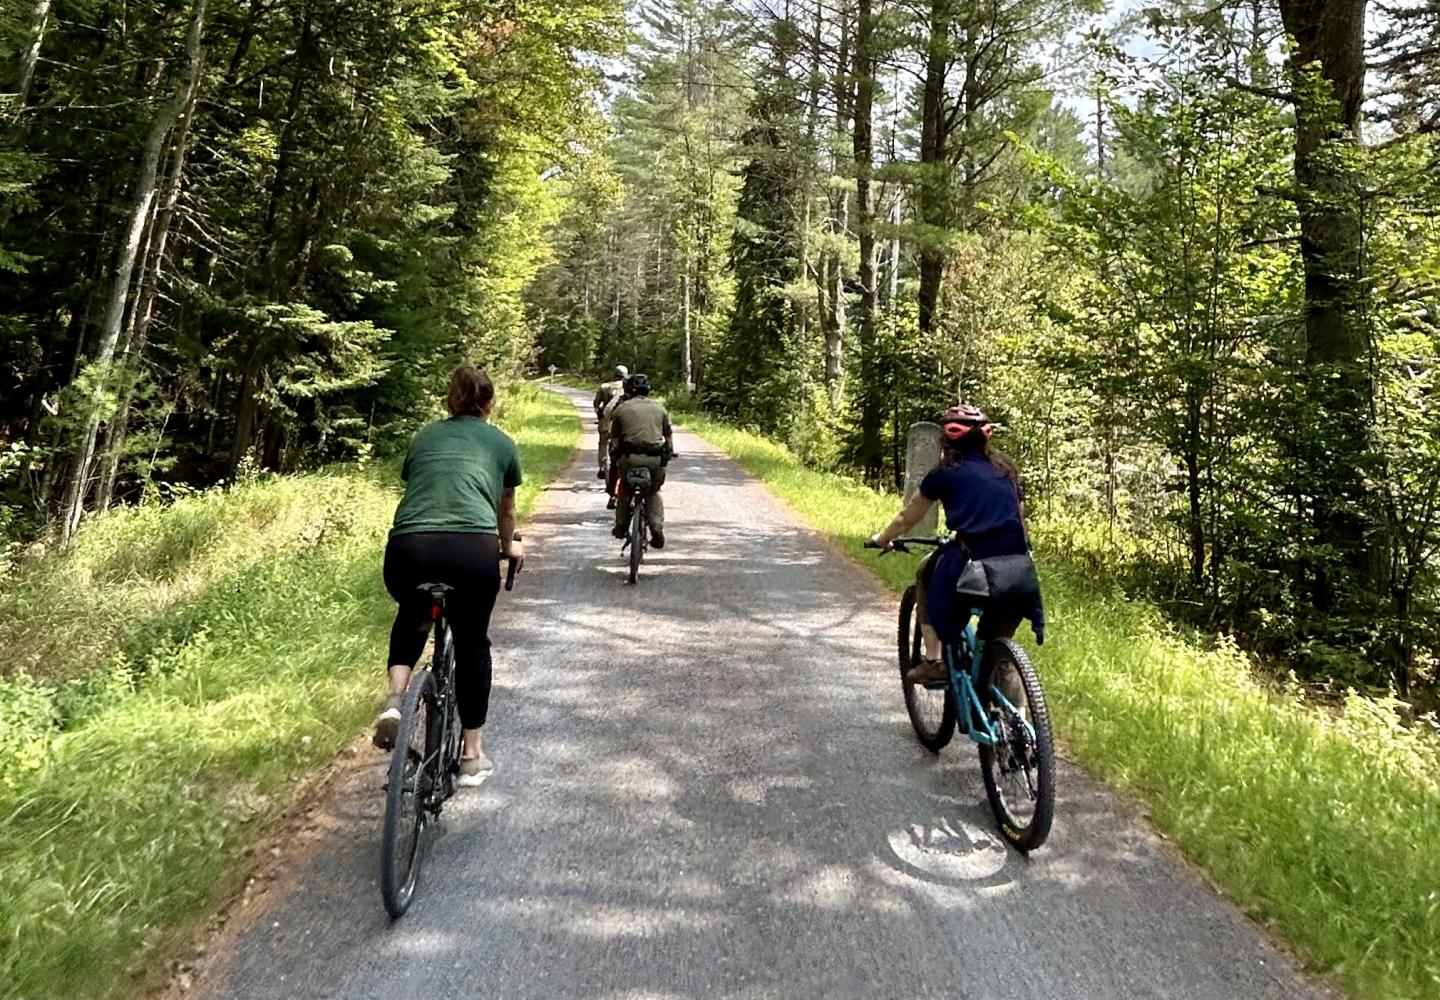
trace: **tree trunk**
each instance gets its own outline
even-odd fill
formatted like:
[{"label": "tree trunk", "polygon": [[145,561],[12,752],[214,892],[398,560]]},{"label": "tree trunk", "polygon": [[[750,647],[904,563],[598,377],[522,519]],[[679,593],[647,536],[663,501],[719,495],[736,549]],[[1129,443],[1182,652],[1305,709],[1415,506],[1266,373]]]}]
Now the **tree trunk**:
[{"label": "tree trunk", "polygon": [[932,0],[929,17],[929,32],[924,77],[920,158],[921,172],[916,209],[923,228],[919,242],[918,258],[919,278],[918,305],[918,327],[923,335],[932,331],[939,304],[939,294],[943,276],[944,252],[939,236],[948,225],[948,130],[944,99],[946,74],[949,64],[950,0]]},{"label": "tree trunk", "polygon": [[65,503],[61,528],[62,541],[68,541],[77,527],[84,507],[99,428],[103,418],[104,394],[125,314],[136,257],[157,194],[156,183],[160,160],[166,142],[183,110],[193,98],[193,91],[198,87],[203,53],[201,42],[207,0],[195,0],[186,37],[187,62],[177,92],[158,109],[142,150],[133,203],[125,237],[121,244],[95,360],[95,382],[90,411],[76,448],[76,459]]},{"label": "tree trunk", "polygon": [[691,285],[690,264],[687,258],[685,265],[685,271],[683,277],[683,335],[682,358],[682,377],[687,390],[693,391],[695,385],[693,377],[692,362],[691,301]]},{"label": "tree trunk", "polygon": [[[843,403],[843,365],[847,326],[847,310],[844,261],[840,251],[832,249],[825,252],[821,265],[817,293],[825,340],[824,351],[824,375],[831,406],[837,410]],[[832,151],[840,149],[840,138],[845,136],[854,99],[852,91],[851,37],[850,4],[842,3],[837,10],[839,32],[833,76],[833,98],[835,110],[835,133],[831,145]],[[843,187],[835,190],[830,199],[830,231],[833,237],[843,237],[849,230],[849,196]],[[832,175],[840,172],[840,165],[832,152]]]},{"label": "tree trunk", "polygon": [[30,93],[48,21],[51,0],[36,0],[31,17],[32,26],[30,39],[21,53],[17,89],[11,109],[17,119],[28,105]]},{"label": "tree trunk", "polygon": [[[1295,45],[1287,71],[1296,97],[1295,173],[1300,201],[1300,248],[1305,278],[1305,320],[1310,418],[1327,426],[1369,427],[1375,390],[1366,363],[1368,344],[1363,315],[1362,230],[1355,179],[1334,152],[1337,147],[1358,146],[1360,114],[1364,98],[1366,0],[1281,0],[1282,23]],[[1312,596],[1319,612],[1335,608],[1344,576],[1359,573],[1365,580],[1351,591],[1367,590],[1383,576],[1379,527],[1362,512],[1374,506],[1367,502],[1365,476],[1371,448],[1367,432],[1327,433],[1312,458],[1314,538],[1336,554],[1327,564],[1315,567]]]},{"label": "tree trunk", "polygon": [[134,327],[129,337],[130,345],[122,363],[121,396],[118,410],[108,437],[107,451],[96,508],[104,511],[111,504],[121,454],[126,436],[136,380],[153,320],[159,283],[164,269],[169,234],[181,192],[188,149],[188,142],[198,90],[191,88],[188,102],[182,113],[164,189],[151,228],[149,261],[142,270],[140,286],[132,316]]},{"label": "tree trunk", "polygon": [[228,464],[228,475],[233,478],[253,441],[255,418],[258,410],[256,387],[262,368],[262,353],[259,344],[254,344],[247,355],[245,367],[241,374],[240,394],[237,407],[236,428]]},{"label": "tree trunk", "polygon": [[856,218],[859,240],[859,281],[860,285],[859,324],[861,383],[861,437],[859,458],[868,480],[877,483],[882,475],[883,459],[881,428],[885,410],[876,336],[876,264],[873,203],[870,196],[873,170],[873,105],[875,81],[874,24],[871,0],[859,0],[854,40],[856,85],[853,120],[853,146],[856,174]]},{"label": "tree trunk", "polygon": [[311,61],[314,45],[312,29],[313,6],[307,2],[304,6],[296,55],[294,75],[284,114],[284,122],[278,142],[276,168],[267,205],[261,247],[261,268],[270,272],[269,286],[276,301],[282,301],[288,263],[277,247],[280,204],[286,194],[294,157],[294,136],[308,68]]}]

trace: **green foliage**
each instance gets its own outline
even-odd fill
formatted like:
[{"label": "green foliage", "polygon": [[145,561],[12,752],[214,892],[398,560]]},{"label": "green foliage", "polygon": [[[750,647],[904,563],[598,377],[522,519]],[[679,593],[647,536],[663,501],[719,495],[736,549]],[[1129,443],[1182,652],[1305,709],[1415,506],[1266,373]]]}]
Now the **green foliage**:
[{"label": "green foliage", "polygon": [[[291,477],[265,476],[177,501],[115,511],[86,525],[70,550],[25,566],[6,585],[0,615],[7,650],[29,654],[35,670],[0,678],[0,941],[0,994],[18,997],[126,996],[241,877],[244,851],[292,799],[300,780],[334,757],[368,720],[380,688],[384,643],[393,606],[380,581],[380,557],[397,494],[385,473],[342,470]],[[501,422],[518,440],[527,477],[520,499],[522,517],[546,482],[568,461],[578,438],[578,419],[565,398],[519,388],[501,395]],[[52,642],[56,630],[73,642]]]},{"label": "green foliage", "polygon": [[[619,1],[454,4],[427,0],[396,10],[370,1],[264,4],[209,0],[201,33],[195,106],[166,125],[165,111],[186,95],[186,32],[198,3],[122,8],[79,0],[53,0],[31,89],[0,141],[0,269],[21,272],[0,285],[0,367],[16,376],[0,402],[0,447],[19,441],[36,453],[34,474],[2,482],[5,503],[50,518],[75,489],[100,505],[164,485],[208,486],[248,464],[286,471],[400,446],[436,380],[463,356],[510,376],[529,365],[536,346],[524,294],[550,256],[547,237],[564,197],[546,177],[575,159],[574,138],[597,133],[596,58],[616,51],[623,26]],[[142,221],[130,285],[113,287],[131,217]],[[96,357],[115,300],[122,305],[112,360]],[[0,24],[4,37],[30,38],[29,5]],[[86,430],[100,423],[99,458],[81,469]],[[20,62],[8,57],[0,65],[0,92]],[[154,183],[143,188],[150,149]]]}]

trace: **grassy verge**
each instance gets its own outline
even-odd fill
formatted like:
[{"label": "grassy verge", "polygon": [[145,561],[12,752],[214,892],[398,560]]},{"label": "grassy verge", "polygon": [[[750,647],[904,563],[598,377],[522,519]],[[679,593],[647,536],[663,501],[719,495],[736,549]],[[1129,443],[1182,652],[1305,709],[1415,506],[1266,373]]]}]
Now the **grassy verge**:
[{"label": "grassy verge", "polygon": [[[0,595],[0,632],[7,649],[30,651],[29,673],[0,680],[0,997],[127,996],[146,967],[238,883],[242,851],[291,796],[299,779],[334,756],[366,724],[375,705],[391,606],[380,580],[380,554],[398,493],[391,470],[348,470],[259,480],[195,495],[168,506],[117,510],[88,524],[72,549],[23,568]],[[521,497],[522,513],[572,454],[580,426],[567,399],[524,388],[506,397],[498,420],[518,438],[527,478]]]},{"label": "grassy verge", "polygon": [[[1046,558],[1038,538],[1050,627],[1037,659],[1066,746],[1091,772],[1145,800],[1153,822],[1202,867],[1232,900],[1290,942],[1311,969],[1335,974],[1356,998],[1440,997],[1440,788],[1440,740],[1402,725],[1393,705],[1352,695],[1338,712],[1318,712],[1261,685],[1241,652],[1174,628],[1155,611]],[[685,425],[730,454],[816,527],[861,559],[897,593],[911,580],[915,561],[863,553],[862,541],[892,517],[898,501],[843,478],[805,468],[782,448],[765,439],[700,417],[687,416]]]}]

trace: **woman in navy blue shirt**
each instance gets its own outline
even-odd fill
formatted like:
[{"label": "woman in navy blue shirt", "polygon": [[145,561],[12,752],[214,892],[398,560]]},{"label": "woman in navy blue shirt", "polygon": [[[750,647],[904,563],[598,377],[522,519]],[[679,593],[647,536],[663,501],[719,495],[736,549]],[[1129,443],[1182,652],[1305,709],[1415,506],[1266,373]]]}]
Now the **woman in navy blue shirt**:
[{"label": "woman in navy blue shirt", "polygon": [[[912,684],[933,683],[946,680],[946,671],[939,659],[939,631],[953,641],[968,609],[954,608],[956,584],[968,560],[1029,553],[1029,543],[1024,523],[1017,471],[1012,463],[989,446],[993,425],[979,408],[962,404],[950,408],[941,416],[942,460],[922,481],[919,491],[884,530],[871,537],[872,544],[884,549],[920,521],[935,501],[944,507],[947,528],[954,533],[954,541],[936,550],[921,563],[917,573],[917,607],[925,639],[925,659],[906,676]],[[1007,609],[1003,613],[987,614],[982,621],[983,638],[1013,636],[1021,618]],[[1043,635],[1043,620],[1037,607],[1030,616],[1038,639]]]}]

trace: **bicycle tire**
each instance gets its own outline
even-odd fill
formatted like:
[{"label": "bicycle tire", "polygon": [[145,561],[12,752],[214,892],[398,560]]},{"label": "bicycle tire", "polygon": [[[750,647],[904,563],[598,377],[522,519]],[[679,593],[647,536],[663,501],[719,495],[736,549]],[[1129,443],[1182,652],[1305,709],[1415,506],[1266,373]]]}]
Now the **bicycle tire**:
[{"label": "bicycle tire", "polygon": [[631,541],[629,555],[629,583],[633,584],[637,583],[639,570],[643,557],[643,553],[646,543],[646,508],[648,500],[644,495],[638,494],[633,499],[632,506],[630,532]]},{"label": "bicycle tire", "polygon": [[900,605],[898,629],[898,659],[901,685],[907,713],[919,742],[930,751],[938,752],[952,741],[956,728],[957,714],[952,691],[948,685],[941,692],[912,684],[906,678],[907,672],[918,662],[923,645],[923,634],[916,610],[917,588],[913,585],[905,591]]},{"label": "bicycle tire", "polygon": [[[999,638],[988,641],[982,670],[981,689],[988,713],[993,717],[999,710],[991,697],[998,668],[1007,664],[1014,669],[1023,688],[1026,704],[1023,709],[1034,732],[1033,740],[1016,724],[1017,717],[1007,712],[1011,737],[998,752],[996,748],[981,744],[979,757],[987,797],[1005,839],[1023,853],[1035,850],[1047,840],[1053,822],[1055,768],[1053,738],[1047,706],[1037,673],[1024,650],[1011,639]],[[1027,821],[1016,814],[1022,787],[1033,809]],[[1006,785],[1012,790],[1007,797]]]},{"label": "bicycle tire", "polygon": [[[434,736],[430,733],[435,696],[435,680],[429,669],[414,674],[406,693],[387,780],[386,805],[382,841],[381,887],[385,909],[392,918],[403,916],[412,901],[419,871],[426,812],[424,779],[427,759]],[[417,729],[423,729],[417,742]]]}]

